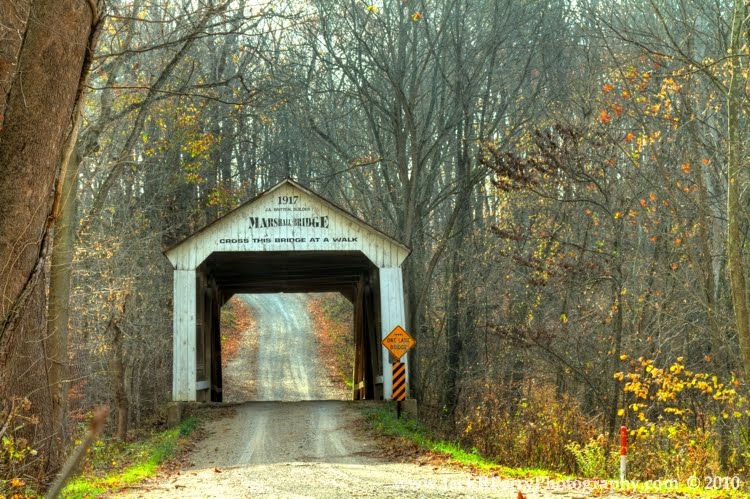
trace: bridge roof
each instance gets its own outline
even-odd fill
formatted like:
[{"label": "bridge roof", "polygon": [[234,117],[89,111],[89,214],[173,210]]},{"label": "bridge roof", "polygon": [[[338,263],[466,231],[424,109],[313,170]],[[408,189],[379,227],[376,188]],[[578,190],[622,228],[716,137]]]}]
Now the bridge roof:
[{"label": "bridge roof", "polygon": [[[349,254],[360,250],[376,267],[399,267],[411,250],[405,245],[313,191],[291,179],[286,179],[168,248],[164,252],[176,270],[194,270],[213,253],[221,253],[223,262],[231,262],[230,253],[246,253],[267,252],[275,255],[291,253],[330,255],[335,254]],[[241,258],[236,262],[241,265]]]}]

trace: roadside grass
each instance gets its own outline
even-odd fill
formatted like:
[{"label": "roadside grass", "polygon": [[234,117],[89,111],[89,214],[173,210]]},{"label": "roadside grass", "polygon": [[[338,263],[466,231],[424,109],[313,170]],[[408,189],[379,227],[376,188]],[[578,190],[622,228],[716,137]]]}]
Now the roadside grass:
[{"label": "roadside grass", "polygon": [[393,404],[382,404],[375,406],[369,406],[365,408],[365,413],[372,429],[383,435],[407,441],[425,451],[441,454],[449,461],[454,464],[482,472],[510,478],[521,478],[546,477],[554,479],[569,478],[562,474],[553,471],[531,468],[512,468],[501,465],[482,456],[475,449],[471,451],[462,448],[459,444],[433,438],[425,426],[403,414],[401,418],[397,418]]},{"label": "roadside grass", "polygon": [[[396,417],[394,403],[364,406],[363,410],[372,430],[384,436],[402,441],[417,447],[422,451],[440,454],[449,463],[484,474],[506,479],[519,479],[527,482],[569,492],[588,492],[594,495],[605,495],[611,491],[626,495],[639,494],[651,494],[668,497],[696,497],[716,499],[737,499],[750,497],[749,483],[741,483],[739,489],[730,484],[718,490],[707,489],[667,480],[646,482],[633,480],[593,479],[579,478],[554,471],[534,468],[513,468],[502,465],[480,455],[476,450],[468,451],[456,443],[435,439],[426,427],[415,420],[403,414],[400,419]],[[696,477],[697,483],[701,483],[704,477]]]},{"label": "roadside grass", "polygon": [[89,451],[89,462],[82,475],[71,480],[62,491],[62,498],[86,498],[97,497],[106,492],[127,485],[131,485],[156,475],[161,465],[174,456],[180,445],[185,439],[195,432],[199,425],[199,420],[194,416],[190,416],[176,427],[153,434],[144,439],[125,444],[114,442],[98,441]]}]

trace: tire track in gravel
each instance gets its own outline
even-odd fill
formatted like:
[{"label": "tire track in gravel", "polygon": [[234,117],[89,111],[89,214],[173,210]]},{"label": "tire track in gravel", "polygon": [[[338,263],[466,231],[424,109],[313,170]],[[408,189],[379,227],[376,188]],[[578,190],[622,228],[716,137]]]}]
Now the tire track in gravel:
[{"label": "tire track in gravel", "polygon": [[254,322],[253,329],[244,333],[237,356],[227,366],[224,373],[225,402],[247,401],[346,400],[351,396],[348,389],[332,380],[318,354],[319,349],[308,310],[308,297],[303,294],[257,294],[240,296],[252,311]]},{"label": "tire track in gravel", "polygon": [[258,294],[245,297],[246,301],[256,313],[258,344],[256,364],[257,394],[256,400],[265,401],[281,401],[347,399],[348,392],[344,386],[335,385],[328,375],[318,353],[318,344],[313,331],[313,325],[308,312],[308,298],[302,294]]}]

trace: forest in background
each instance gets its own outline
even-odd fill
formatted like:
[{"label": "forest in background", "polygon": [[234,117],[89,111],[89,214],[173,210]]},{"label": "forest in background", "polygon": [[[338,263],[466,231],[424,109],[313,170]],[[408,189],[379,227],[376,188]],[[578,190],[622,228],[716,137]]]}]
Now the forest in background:
[{"label": "forest in background", "polygon": [[[58,178],[59,201],[45,254],[47,328],[4,337],[16,325],[14,309],[3,302],[0,341],[0,476],[43,482],[59,465],[74,428],[100,403],[112,407],[110,431],[124,440],[129,428],[149,424],[161,415],[171,387],[171,267],[161,250],[284,178],[292,177],[413,248],[403,270],[410,331],[419,342],[411,358],[411,395],[419,400],[422,420],[443,435],[509,465],[603,474],[614,473],[613,449],[620,424],[631,430],[631,469],[637,478],[747,474],[750,434],[746,381],[750,364],[750,316],[747,285],[748,177],[748,7],[742,2],[692,0],[542,1],[387,0],[373,3],[352,0],[261,3],[238,0],[108,0],[102,19],[82,104],[80,127]],[[41,363],[20,345],[50,342]],[[14,130],[6,117],[4,137]]]}]

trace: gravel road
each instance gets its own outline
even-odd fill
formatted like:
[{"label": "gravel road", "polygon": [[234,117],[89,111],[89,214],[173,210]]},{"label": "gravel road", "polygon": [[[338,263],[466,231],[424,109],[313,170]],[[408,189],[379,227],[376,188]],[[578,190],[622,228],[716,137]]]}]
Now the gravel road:
[{"label": "gravel road", "polygon": [[306,294],[266,294],[264,295],[247,295],[243,297],[255,314],[258,339],[259,343],[256,364],[256,380],[257,394],[255,400],[270,401],[327,400],[346,398],[347,392],[343,386],[334,385],[319,358],[317,344],[308,312]]},{"label": "gravel road", "polygon": [[258,294],[239,296],[248,306],[254,319],[254,328],[243,335],[237,355],[229,362],[224,371],[224,401],[229,402],[241,402],[253,400],[266,401],[333,400],[345,400],[350,398],[350,392],[327,373],[318,356],[318,347],[308,312],[306,294]]},{"label": "gravel road", "polygon": [[345,392],[329,381],[319,361],[303,295],[260,295],[247,298],[256,313],[259,342],[256,363],[257,396],[265,401],[249,402],[235,406],[232,415],[208,421],[207,435],[188,456],[186,465],[178,472],[165,473],[138,486],[110,495],[114,497],[211,498],[280,497],[287,498],[316,497],[483,497],[542,499],[591,497],[591,493],[575,490],[575,484],[504,480],[497,477],[480,477],[462,470],[428,464],[387,462],[380,444],[364,430],[366,424],[358,407],[364,402],[321,400],[339,397]]},{"label": "gravel road", "polygon": [[[314,497],[496,497],[517,498],[517,490],[509,483],[499,482],[491,484],[461,471],[385,461],[378,444],[361,431],[364,425],[362,415],[353,402],[337,401],[302,401],[298,402],[251,402],[237,406],[234,416],[209,422],[208,437],[200,442],[189,457],[189,464],[177,474],[162,476],[115,497],[215,498],[280,497],[287,498]],[[528,498],[543,497],[527,494]]]}]

